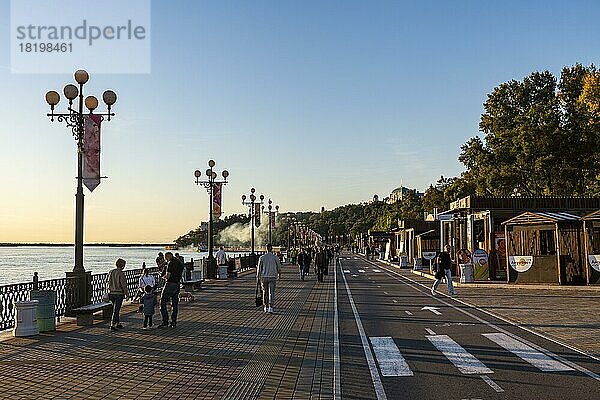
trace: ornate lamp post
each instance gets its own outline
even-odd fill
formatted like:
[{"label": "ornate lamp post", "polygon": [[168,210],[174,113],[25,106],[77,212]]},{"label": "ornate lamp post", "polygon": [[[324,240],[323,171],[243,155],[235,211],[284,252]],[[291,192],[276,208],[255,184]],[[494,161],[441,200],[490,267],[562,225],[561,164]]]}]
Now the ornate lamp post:
[{"label": "ornate lamp post", "polygon": [[212,170],[215,165],[215,161],[211,159],[207,162],[209,167],[206,171],[207,180],[202,181],[200,180],[201,174],[201,170],[197,170],[193,173],[196,178],[196,185],[201,185],[207,189],[209,196],[209,213],[208,236],[208,249],[207,272],[208,278],[216,278],[216,261],[213,255],[213,213],[214,191],[215,184],[219,184],[224,185],[228,183],[227,179],[230,173],[225,169],[221,174],[224,180],[220,181],[216,181],[218,174]]},{"label": "ornate lamp post", "polygon": [[264,195],[260,195],[258,202],[255,194],[255,188],[251,188],[251,193],[249,197],[249,201],[245,200],[247,199],[246,195],[242,195],[242,204],[249,206],[249,213],[251,220],[251,248],[252,262],[255,266],[255,222],[257,215],[257,213],[261,211],[256,209],[256,205],[262,205],[264,201]]},{"label": "ornate lamp post", "polygon": [[[271,221],[272,215],[277,215],[279,209],[279,205],[275,205],[275,211],[271,211],[273,210],[272,201],[270,198],[268,201],[268,208],[266,212],[268,215],[269,231],[268,238],[268,242],[273,245],[272,240],[272,228]],[[263,205],[263,212],[265,211],[265,207]]]},{"label": "ornate lamp post", "polygon": [[[102,98],[107,107],[107,113],[94,113],[98,105],[98,99],[93,96],[87,96],[84,100],[84,85],[89,81],[89,74],[84,70],[78,70],[73,74],[77,85],[67,84],[62,91],[68,102],[67,112],[61,113],[55,113],[55,107],[60,101],[60,94],[55,91],[48,91],[45,96],[46,101],[50,107],[51,112],[47,114],[51,121],[57,120],[59,122],[65,123],[67,127],[71,129],[73,137],[77,142],[77,172],[76,210],[75,237],[75,262],[72,274],[67,272],[67,277],[76,277],[80,279],[78,283],[79,289],[74,306],[88,304],[91,298],[90,283],[91,277],[90,273],[86,273],[83,262],[84,216],[83,169],[85,122],[85,115],[92,114],[102,121],[106,116],[109,121],[115,114],[110,111],[117,99],[116,92],[107,89],[103,94]],[[73,103],[77,98],[78,102],[75,107]],[[88,111],[84,112],[84,104]]]},{"label": "ornate lamp post", "polygon": [[[295,240],[296,224],[296,218],[288,215],[286,219],[288,225],[287,232],[288,237],[287,238],[287,247],[289,251],[291,247],[291,239],[292,235],[294,236],[294,240]],[[293,233],[292,231],[293,228]],[[294,247],[295,249],[295,244]]]}]

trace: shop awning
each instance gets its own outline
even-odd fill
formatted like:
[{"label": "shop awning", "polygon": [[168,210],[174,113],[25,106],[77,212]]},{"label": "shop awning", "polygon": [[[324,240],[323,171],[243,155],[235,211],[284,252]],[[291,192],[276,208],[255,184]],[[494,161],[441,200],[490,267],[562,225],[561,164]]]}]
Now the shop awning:
[{"label": "shop awning", "polygon": [[593,212],[582,217],[582,220],[600,220],[600,210]]},{"label": "shop awning", "polygon": [[526,225],[549,224],[554,224],[560,222],[574,222],[580,220],[580,216],[571,213],[563,212],[525,212],[502,223],[504,225]]}]

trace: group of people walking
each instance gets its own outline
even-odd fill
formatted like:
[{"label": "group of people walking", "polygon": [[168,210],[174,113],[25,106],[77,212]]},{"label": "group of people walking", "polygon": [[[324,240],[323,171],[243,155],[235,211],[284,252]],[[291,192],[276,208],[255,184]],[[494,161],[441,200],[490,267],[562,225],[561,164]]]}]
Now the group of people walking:
[{"label": "group of people walking", "polygon": [[306,276],[309,275],[310,267],[312,264],[314,266],[313,270],[316,275],[319,282],[323,282],[323,276],[328,274],[329,267],[335,258],[335,257],[339,255],[340,250],[339,246],[334,247],[330,246],[316,246],[312,247],[301,247],[297,252],[293,249],[291,256],[292,264],[298,264],[300,277],[304,281]]},{"label": "group of people walking", "polygon": [[[138,292],[134,298],[140,302],[140,311],[144,314],[143,330],[153,327],[153,317],[158,302],[156,294],[160,291],[160,310],[162,321],[158,328],[164,328],[168,327],[175,328],[177,324],[180,286],[184,269],[184,264],[182,258],[170,252],[162,253],[161,251],[156,259],[156,263],[159,270],[159,281],[158,282],[143,262],[139,283]],[[127,281],[123,271],[126,265],[126,261],[120,257],[115,264],[115,268],[108,272],[107,285],[108,299],[113,305],[113,311],[111,319],[110,330],[114,331],[121,330],[123,326],[120,321],[120,311],[124,300],[128,293]],[[171,311],[170,320],[167,307],[171,303]],[[159,288],[160,281],[163,288]]]}]

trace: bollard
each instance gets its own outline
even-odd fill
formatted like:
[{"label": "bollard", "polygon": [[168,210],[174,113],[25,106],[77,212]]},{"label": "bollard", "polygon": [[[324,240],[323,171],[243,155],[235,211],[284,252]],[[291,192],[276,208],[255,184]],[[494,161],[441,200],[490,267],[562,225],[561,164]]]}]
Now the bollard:
[{"label": "bollard", "polygon": [[34,272],[33,279],[33,290],[39,290],[39,281],[38,272]]}]

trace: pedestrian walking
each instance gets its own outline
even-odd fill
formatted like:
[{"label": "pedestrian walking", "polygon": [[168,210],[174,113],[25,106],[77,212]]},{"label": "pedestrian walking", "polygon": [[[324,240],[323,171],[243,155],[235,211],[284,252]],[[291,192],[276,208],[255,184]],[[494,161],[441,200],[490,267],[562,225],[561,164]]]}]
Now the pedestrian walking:
[{"label": "pedestrian walking", "polygon": [[296,264],[297,257],[298,253],[296,249],[294,247],[291,252],[291,262],[292,264]]},{"label": "pedestrian walking", "polygon": [[371,253],[371,249],[369,245],[367,245],[365,251],[367,260],[371,259],[370,258]]},{"label": "pedestrian walking", "polygon": [[226,266],[227,264],[227,255],[225,251],[223,245],[222,247],[221,245],[219,249],[215,255],[217,261],[217,265],[220,266]]},{"label": "pedestrian walking", "polygon": [[109,271],[107,279],[108,292],[108,296],[113,305],[113,313],[112,313],[110,330],[115,331],[124,328],[120,322],[120,312],[125,296],[128,292],[126,278],[123,272],[126,262],[123,258],[118,258],[115,264],[115,268]]},{"label": "pedestrian walking", "polygon": [[152,320],[157,302],[153,287],[149,285],[147,285],[144,290],[145,292],[140,301],[143,306],[144,321],[142,329],[145,330],[149,328],[152,328],[153,324]]},{"label": "pedestrian walking", "polygon": [[441,282],[444,277],[446,278],[448,287],[448,294],[454,296],[456,295],[453,286],[451,271],[451,265],[452,263],[450,253],[450,246],[445,244],[444,250],[437,255],[437,266],[438,270],[435,276],[436,278],[431,289],[431,293],[435,296],[436,289]]},{"label": "pedestrian walking", "polygon": [[[177,323],[178,307],[180,286],[183,270],[183,265],[179,259],[173,256],[174,255],[170,252],[165,253],[166,267],[166,271],[162,278],[166,281],[161,294],[160,309],[161,310],[162,322],[159,328],[163,328],[168,326],[175,328]],[[171,302],[172,313],[171,314],[171,321],[169,325],[169,315],[167,309],[167,304]]]},{"label": "pedestrian walking", "polygon": [[323,282],[323,275],[327,266],[327,254],[326,249],[322,248],[316,253],[315,258],[315,263],[317,270],[317,278],[318,282]]},{"label": "pedestrian walking", "polygon": [[327,263],[324,272],[325,275],[328,275],[329,266],[334,259],[334,255],[333,251],[331,247],[327,247],[326,253],[327,257]]},{"label": "pedestrian walking", "polygon": [[300,250],[297,255],[297,259],[299,268],[300,277],[303,282],[305,279],[306,272],[307,272],[305,268],[305,257],[307,256],[303,249],[300,249]]},{"label": "pedestrian walking", "polygon": [[257,269],[257,281],[259,281],[261,285],[263,293],[264,312],[267,313],[273,313],[273,311],[276,282],[281,273],[281,264],[279,258],[272,253],[272,244],[267,244],[267,253],[263,255],[259,258]]},{"label": "pedestrian walking", "polygon": [[304,249],[304,256],[303,260],[304,270],[305,276],[308,276],[310,271],[310,266],[312,262],[312,259],[310,247],[306,249]]}]

